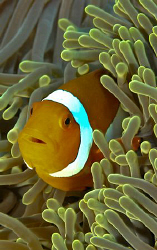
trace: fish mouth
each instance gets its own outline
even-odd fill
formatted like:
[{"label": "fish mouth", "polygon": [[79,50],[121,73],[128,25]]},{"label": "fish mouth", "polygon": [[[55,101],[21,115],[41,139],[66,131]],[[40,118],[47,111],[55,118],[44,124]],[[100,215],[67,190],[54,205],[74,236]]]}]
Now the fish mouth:
[{"label": "fish mouth", "polygon": [[40,144],[45,144],[47,143],[42,140],[35,137],[32,137],[32,135],[29,139],[29,141]]},{"label": "fish mouth", "polygon": [[32,144],[39,145],[39,144],[42,145],[47,145],[49,142],[48,138],[44,138],[47,137],[42,133],[37,130],[33,129],[25,128],[19,135],[19,140],[24,140]]},{"label": "fish mouth", "polygon": [[52,152],[57,152],[59,147],[58,143],[57,142],[53,140],[53,141],[46,135],[35,129],[33,129],[25,128],[19,135],[18,139],[19,145],[19,147],[21,143],[21,150],[24,142],[27,152],[30,148],[30,152],[31,150],[35,150],[37,148],[45,149],[46,148]]}]

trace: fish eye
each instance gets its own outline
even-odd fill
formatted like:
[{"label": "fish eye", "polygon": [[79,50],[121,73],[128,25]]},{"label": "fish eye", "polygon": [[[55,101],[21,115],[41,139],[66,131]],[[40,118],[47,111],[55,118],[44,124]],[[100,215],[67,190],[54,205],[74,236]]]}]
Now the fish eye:
[{"label": "fish eye", "polygon": [[70,117],[67,117],[64,122],[67,127],[71,122],[71,121]]},{"label": "fish eye", "polygon": [[72,128],[71,127],[73,123],[73,116],[70,114],[68,113],[64,115],[63,116],[60,120],[59,123],[61,128],[66,129]]}]

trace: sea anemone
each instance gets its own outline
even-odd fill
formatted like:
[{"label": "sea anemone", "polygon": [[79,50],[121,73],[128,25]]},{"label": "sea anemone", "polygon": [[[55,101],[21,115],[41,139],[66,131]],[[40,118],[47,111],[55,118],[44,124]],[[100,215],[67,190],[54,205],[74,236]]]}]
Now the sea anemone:
[{"label": "sea anemone", "polygon": [[[127,249],[146,250],[156,249],[157,225],[157,138],[157,99],[156,78],[157,30],[155,25],[157,17],[157,0],[133,0],[97,1],[91,0],[89,6],[89,1],[51,1],[45,0],[9,1],[1,0],[0,5],[0,37],[1,41],[0,48],[0,114],[1,118],[0,123],[0,173],[1,196],[0,209],[0,249],[40,250],[44,249],[63,250],[93,250],[107,249],[120,250]],[[91,168],[93,178],[94,188],[83,191],[65,192],[50,186],[40,179],[34,171],[27,169],[21,156],[17,141],[19,133],[23,128],[29,116],[31,104],[41,99],[69,80],[92,71],[98,68],[105,68],[106,73],[100,79],[102,85],[106,88],[120,101],[122,109],[126,110],[128,117],[123,120],[122,126],[123,130],[121,138],[122,144],[114,139],[107,141],[104,134],[98,130],[93,131],[93,140],[102,152],[105,158],[99,162],[95,162]],[[132,141],[137,136],[141,139],[140,146],[136,152],[132,149]],[[62,52],[62,41],[65,48]],[[58,19],[59,29],[56,24]],[[64,42],[62,37],[64,31]]]}]

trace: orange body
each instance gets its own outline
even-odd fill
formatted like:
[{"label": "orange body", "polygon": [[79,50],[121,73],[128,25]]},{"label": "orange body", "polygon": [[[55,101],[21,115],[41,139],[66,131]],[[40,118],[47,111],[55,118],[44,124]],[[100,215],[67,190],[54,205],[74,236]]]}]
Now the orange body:
[{"label": "orange body", "polygon": [[[63,169],[70,163],[74,161],[77,155],[80,144],[80,129],[78,124],[75,120],[68,108],[61,104],[53,101],[45,100],[44,101],[33,103],[33,111],[24,128],[19,135],[18,141],[21,153],[25,161],[31,168],[35,168],[38,175],[46,182],[56,188],[67,191],[72,190],[82,190],[93,185],[91,173],[90,169],[91,165],[94,161],[99,160],[103,157],[101,153],[98,154],[98,148],[93,142],[88,159],[85,164],[83,169],[77,174],[70,177],[53,177],[48,174],[53,173]],[[70,81],[59,88],[71,93],[79,99],[86,111],[92,129],[100,129],[104,134],[116,115],[119,105],[119,101],[107,90],[100,84],[100,77],[105,72],[101,70],[97,70],[93,72]],[[69,121],[70,118],[70,124],[66,125]]]},{"label": "orange body", "polygon": [[[132,149],[135,151],[137,151],[140,146],[141,140],[141,138],[137,136],[135,136],[132,140]],[[124,148],[123,143],[121,138],[117,138],[117,140]]]}]

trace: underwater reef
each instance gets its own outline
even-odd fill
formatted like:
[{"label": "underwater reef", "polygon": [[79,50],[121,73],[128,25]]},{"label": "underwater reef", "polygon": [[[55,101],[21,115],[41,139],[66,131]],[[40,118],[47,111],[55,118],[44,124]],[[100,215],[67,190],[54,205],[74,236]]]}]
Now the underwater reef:
[{"label": "underwater reef", "polygon": [[[157,106],[157,90],[156,86],[157,64],[157,0],[61,0],[0,0],[0,7],[0,166],[0,249],[15,250],[123,250],[131,249],[140,250],[150,250],[157,249]],[[35,171],[27,168],[22,158],[17,141],[18,135],[23,128],[30,114],[30,109],[33,103],[40,100],[66,82],[99,68],[104,68],[106,73],[100,78],[101,84],[113,94],[119,101],[123,110],[128,114],[122,123],[123,131],[121,137],[122,143],[115,139],[107,141],[103,133],[97,129],[93,133],[94,141],[104,155],[104,159],[99,162],[93,163],[91,170],[93,178],[93,188],[82,191],[72,191],[66,192],[52,187],[39,178]],[[139,149],[135,152],[132,147],[132,141],[135,136],[141,137]]]}]

